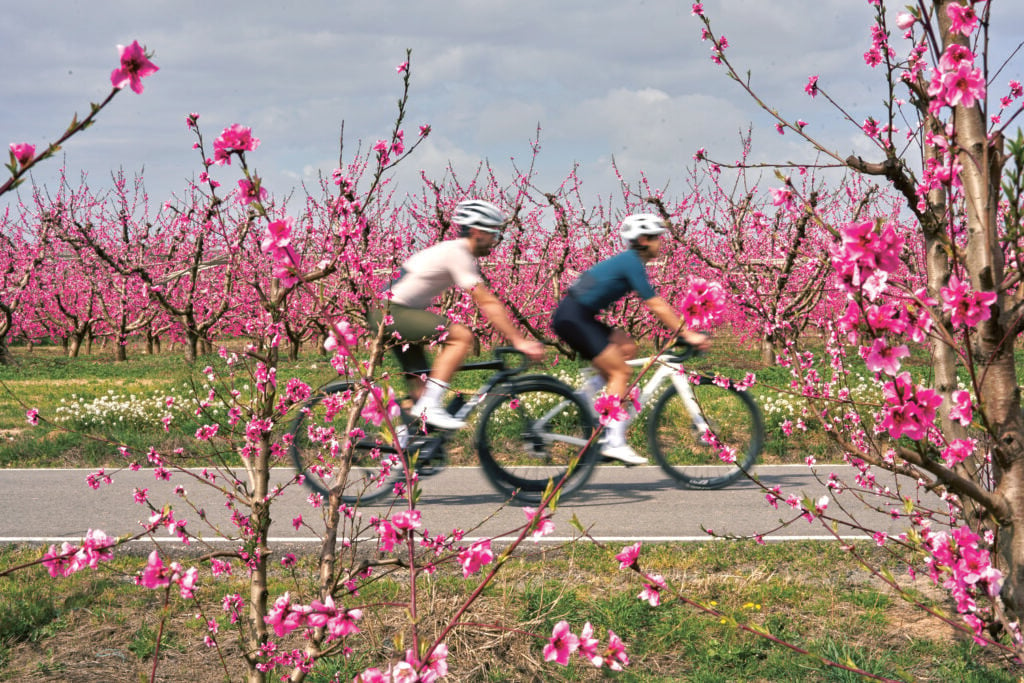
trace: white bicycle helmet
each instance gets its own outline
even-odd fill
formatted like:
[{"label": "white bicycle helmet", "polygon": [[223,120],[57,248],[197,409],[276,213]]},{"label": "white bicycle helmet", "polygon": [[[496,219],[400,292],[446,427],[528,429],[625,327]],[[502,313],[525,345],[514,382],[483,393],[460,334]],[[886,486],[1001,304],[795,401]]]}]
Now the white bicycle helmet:
[{"label": "white bicycle helmet", "polygon": [[656,214],[645,213],[627,216],[621,223],[619,231],[623,243],[628,246],[642,235],[653,236],[665,233],[668,229],[667,225],[663,218]]},{"label": "white bicycle helmet", "polygon": [[459,225],[464,229],[477,228],[493,233],[501,231],[507,220],[503,212],[496,205],[484,200],[468,200],[459,203],[456,207],[453,218],[453,222]]}]

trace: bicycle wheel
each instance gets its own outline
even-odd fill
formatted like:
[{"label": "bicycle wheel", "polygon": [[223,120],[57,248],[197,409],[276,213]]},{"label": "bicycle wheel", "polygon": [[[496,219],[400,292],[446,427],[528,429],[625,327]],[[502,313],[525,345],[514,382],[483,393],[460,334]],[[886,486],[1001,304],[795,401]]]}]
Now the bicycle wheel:
[{"label": "bicycle wheel", "polygon": [[[559,481],[568,473],[568,477],[561,489],[563,496],[583,486],[589,477],[597,459],[597,446],[585,449],[595,429],[595,422],[589,407],[568,386],[552,377],[534,374],[495,387],[482,410],[477,429],[476,442],[480,462],[486,476],[497,490],[522,502],[536,502],[540,500],[550,480]],[[579,455],[576,465],[569,470]]]},{"label": "bicycle wheel", "polygon": [[711,377],[701,376],[699,384],[690,384],[694,400],[690,410],[673,384],[657,400],[647,421],[648,443],[654,457],[665,472],[683,486],[693,489],[718,489],[733,483],[754,465],[761,451],[765,438],[763,420],[758,406],[747,392],[715,385]]},{"label": "bicycle wheel", "polygon": [[[289,426],[289,453],[296,471],[303,476],[305,485],[315,492],[327,497],[330,489],[338,486],[345,472],[347,406],[355,397],[351,383],[341,383],[326,387],[323,394],[307,402]],[[403,461],[397,451],[385,438],[381,428],[359,419],[352,436],[359,439],[351,450],[350,466],[341,491],[341,499],[347,503],[368,502],[393,492],[395,482],[404,477]]]}]

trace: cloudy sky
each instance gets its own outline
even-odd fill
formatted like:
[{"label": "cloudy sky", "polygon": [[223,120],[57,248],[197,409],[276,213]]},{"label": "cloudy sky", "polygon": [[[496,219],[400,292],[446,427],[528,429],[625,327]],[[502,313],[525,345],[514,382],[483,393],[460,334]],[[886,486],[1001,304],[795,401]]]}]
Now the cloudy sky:
[{"label": "cloudy sky", "polygon": [[[740,131],[754,124],[754,157],[806,161],[812,158],[792,135],[778,136],[767,118],[711,60],[688,0],[491,0],[350,2],[345,0],[274,1],[96,0],[89,2],[2,0],[4,21],[0,26],[1,143],[29,142],[41,147],[63,132],[74,112],[82,116],[110,90],[109,72],[117,65],[117,45],[137,40],[152,51],[160,71],[146,80],[142,96],[125,90],[101,115],[97,125],[66,144],[63,157],[73,183],[85,172],[94,192],[109,188],[112,169],[141,172],[155,204],[180,191],[201,169],[184,116],[196,111],[208,144],[229,124],[249,125],[262,144],[250,161],[278,197],[337,167],[339,129],[344,121],[346,158],[389,133],[402,84],[395,68],[412,49],[412,87],[405,134],[413,138],[420,124],[429,123],[434,131],[397,177],[400,193],[417,191],[419,170],[439,179],[449,161],[465,177],[484,159],[506,177],[530,161],[530,142],[540,125],[539,186],[551,192],[577,163],[585,192],[596,201],[615,191],[612,159],[631,182],[644,172],[656,186],[684,189],[686,168],[698,147],[723,162],[738,158]],[[872,11],[865,0],[732,0],[704,3],[717,33],[728,36],[733,63],[751,71],[753,85],[785,115],[806,120],[810,129],[845,154],[862,149],[857,132],[820,98],[811,101],[802,91],[809,75],[820,74],[820,85],[844,103],[857,121],[876,111],[885,94],[879,74],[863,65]],[[1024,24],[1024,2],[993,2],[997,26],[1007,27],[997,47],[1004,55]],[[34,171],[34,182],[53,188],[61,158]],[[998,76],[999,95],[1010,78],[1024,79],[1020,58]],[[236,168],[220,168],[215,178],[233,186],[238,177]]]}]

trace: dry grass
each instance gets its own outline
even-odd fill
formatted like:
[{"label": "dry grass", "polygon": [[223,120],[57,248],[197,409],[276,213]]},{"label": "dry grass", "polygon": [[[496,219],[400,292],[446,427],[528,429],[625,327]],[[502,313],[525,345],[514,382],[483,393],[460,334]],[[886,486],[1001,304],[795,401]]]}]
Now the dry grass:
[{"label": "dry grass", "polygon": [[[654,611],[634,599],[640,585],[632,573],[615,571],[595,549],[551,551],[530,547],[523,556],[509,562],[494,585],[469,610],[448,637],[450,681],[607,681],[608,672],[585,665],[564,668],[542,662],[541,648],[554,622],[566,617],[578,632],[584,619],[593,620],[599,636],[610,626],[626,639],[632,661],[625,680],[658,681],[690,680],[709,648],[735,650],[718,664],[722,672],[745,671],[743,658],[781,659],[796,681],[832,680],[815,660],[793,654],[758,637],[739,632],[686,606],[666,604]],[[865,572],[849,567],[836,567],[829,550],[830,576],[823,576],[812,561],[780,562],[778,550],[765,559],[752,550],[728,566],[709,569],[705,550],[662,548],[651,554],[658,571],[688,597],[776,631],[779,623],[794,625],[785,635],[797,644],[820,651],[822,641],[835,643],[859,662],[891,657],[894,651],[915,648],[929,654],[906,664],[892,664],[919,681],[952,680],[944,656],[956,664],[964,637],[945,624],[892,597],[891,592]],[[77,594],[103,590],[84,605],[64,612],[36,638],[10,645],[0,681],[115,681],[150,680],[152,637],[158,627],[162,593],[136,588],[124,580],[100,582],[101,574],[77,575]],[[223,681],[226,673],[215,652],[201,644],[204,631],[193,607],[174,598],[155,681]],[[408,646],[409,618],[403,607],[366,609],[361,632],[350,644],[358,649],[357,667],[380,666],[400,658]],[[465,598],[470,584],[459,579],[457,568],[446,565],[420,583],[418,618],[422,634],[439,634]],[[242,667],[227,624],[220,627],[231,680],[243,680]],[[970,650],[971,666],[1005,667],[993,650]],[[211,580],[205,588],[214,615],[220,594],[228,591]],[[941,604],[945,596],[922,579],[913,586]],[[408,575],[403,570],[389,577],[390,590],[400,590]],[[329,681],[339,663],[334,662],[309,680]],[[294,634],[278,644],[283,648],[303,647],[302,638]],[[285,577],[276,575],[272,598],[285,589]],[[755,611],[746,607],[752,600],[765,600]],[[1008,677],[976,680],[1014,680]]]}]

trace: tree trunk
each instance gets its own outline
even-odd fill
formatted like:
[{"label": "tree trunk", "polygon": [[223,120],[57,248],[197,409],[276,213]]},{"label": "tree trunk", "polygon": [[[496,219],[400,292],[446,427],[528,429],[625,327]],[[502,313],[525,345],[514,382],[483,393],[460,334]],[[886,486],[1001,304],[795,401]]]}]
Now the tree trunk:
[{"label": "tree trunk", "polygon": [[770,339],[761,339],[760,344],[760,356],[762,364],[766,366],[773,366],[776,361],[776,354],[774,345]]}]

